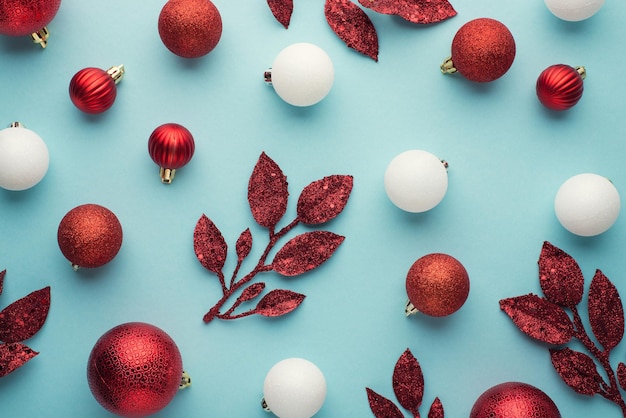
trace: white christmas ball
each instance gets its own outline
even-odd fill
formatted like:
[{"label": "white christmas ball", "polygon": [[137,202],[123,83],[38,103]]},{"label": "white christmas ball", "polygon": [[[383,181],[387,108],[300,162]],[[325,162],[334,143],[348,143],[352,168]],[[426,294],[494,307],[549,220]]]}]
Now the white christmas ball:
[{"label": "white christmas ball", "polygon": [[324,375],[316,365],[307,360],[299,358],[289,358],[276,363],[269,371],[265,379],[263,389],[265,402],[270,411],[280,418],[310,418],[318,412],[324,403],[327,389]]},{"label": "white christmas ball", "polygon": [[25,190],[34,186],[42,180],[48,170],[49,162],[49,154],[48,149],[41,137],[31,130],[21,126],[17,126],[0,130],[0,187],[8,190],[17,191]]},{"label": "white christmas ball", "polygon": [[446,194],[448,183],[448,178],[446,166],[441,160],[431,153],[421,150],[409,150],[398,155],[389,163],[384,176],[384,186],[389,199],[398,207],[408,212],[418,213],[427,211],[438,205]]},{"label": "white christmas ball", "polygon": [[569,231],[580,236],[593,236],[598,235],[606,231],[615,223],[620,211],[620,197],[616,188],[607,178],[596,174],[586,173],[574,176],[567,180],[559,189],[555,198],[555,213],[560,223]]},{"label": "white christmas ball", "polygon": [[592,16],[601,8],[604,3],[604,0],[544,0],[547,7],[554,15],[563,20],[570,21],[579,21],[587,19]]},{"label": "white christmas ball", "polygon": [[301,107],[313,105],[325,98],[330,91],[334,81],[334,69],[332,61],[325,51],[313,44],[307,43],[295,43],[282,50],[274,60],[271,70],[271,82],[276,92],[283,100],[292,105]]}]

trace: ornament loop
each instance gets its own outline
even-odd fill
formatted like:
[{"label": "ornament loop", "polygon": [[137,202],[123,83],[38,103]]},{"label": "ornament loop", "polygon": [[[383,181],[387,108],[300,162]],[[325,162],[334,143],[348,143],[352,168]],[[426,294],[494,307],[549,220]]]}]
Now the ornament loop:
[{"label": "ornament loop", "polygon": [[265,399],[266,398],[262,398],[261,403],[261,407],[267,412],[271,412],[271,410],[268,405]]},{"label": "ornament loop", "polygon": [[117,84],[122,80],[122,79],[125,73],[125,68],[123,64],[122,64],[118,66],[114,66],[110,68],[106,71],[108,75],[112,78],[116,85]]},{"label": "ornament loop", "polygon": [[441,65],[440,68],[442,73],[445,74],[452,74],[456,72],[457,72],[457,70],[454,66],[451,55],[450,57],[447,57]]},{"label": "ornament loop", "polygon": [[272,86],[272,69],[270,68],[264,72],[264,80],[267,86]]},{"label": "ornament loop", "polygon": [[581,77],[584,80],[586,77],[586,70],[584,66],[576,66],[575,69]]},{"label": "ornament loop", "polygon": [[191,378],[187,372],[183,370],[181,378],[181,381],[179,386],[179,390],[185,389],[191,386],[192,383]]},{"label": "ornament loop", "polygon": [[417,314],[420,311],[409,301],[411,300],[407,300],[407,302],[405,306],[405,315],[406,317]]},{"label": "ornament loop", "polygon": [[41,47],[45,49],[47,45],[47,41],[49,37],[49,32],[46,26],[37,31],[31,34],[31,39],[32,39],[34,43],[39,44]]}]

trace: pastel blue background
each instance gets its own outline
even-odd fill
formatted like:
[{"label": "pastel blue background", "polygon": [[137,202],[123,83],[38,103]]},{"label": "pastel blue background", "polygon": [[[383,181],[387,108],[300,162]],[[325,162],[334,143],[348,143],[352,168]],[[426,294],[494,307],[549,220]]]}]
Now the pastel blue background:
[{"label": "pastel blue background", "polygon": [[[274,363],[288,357],[305,357],[318,365],[327,377],[328,397],[317,417],[371,417],[365,392],[366,386],[394,400],[391,377],[395,361],[409,347],[421,364],[425,377],[424,417],[435,395],[441,398],[448,418],[467,417],[475,400],[487,388],[506,381],[523,381],[542,388],[556,403],[564,417],[620,417],[620,409],[604,399],[579,396],[562,383],[550,363],[547,347],[521,334],[498,306],[499,299],[539,291],[536,262],[545,239],[576,257],[586,277],[586,290],[596,268],[600,268],[626,296],[624,266],[626,220],[623,213],[611,230],[595,238],[579,238],[562,229],[553,212],[554,193],[567,178],[586,171],[604,175],[626,196],[624,49],[626,5],[620,0],[608,0],[600,12],[587,21],[572,24],[555,18],[541,1],[459,0],[452,2],[459,15],[436,25],[420,26],[367,10],[380,36],[380,61],[376,63],[346,47],[326,25],[322,1],[295,0],[295,10],[288,31],[275,21],[264,0],[215,0],[225,24],[218,48],[202,59],[184,60],[167,51],[157,33],[158,14],[165,1],[97,1],[64,0],[52,24],[49,47],[43,52],[26,38],[0,38],[0,125],[19,120],[45,138],[52,157],[49,172],[41,183],[25,193],[0,190],[0,269],[8,269],[0,307],[46,285],[52,286],[52,305],[45,327],[27,343],[41,354],[18,371],[0,380],[0,416],[41,417],[110,417],[91,396],[86,379],[86,362],[95,341],[107,330],[123,322],[144,321],[161,327],[176,340],[194,385],[178,395],[158,417],[269,417],[259,406],[264,376]],[[258,317],[204,324],[201,317],[221,296],[217,279],[198,264],[192,248],[192,232],[202,212],[218,225],[232,250],[239,233],[250,226],[256,243],[244,272],[249,271],[266,243],[265,230],[255,225],[247,203],[247,181],[256,161],[263,150],[278,163],[288,177],[291,200],[284,222],[293,219],[297,197],[304,186],[328,174],[353,174],[355,187],[344,213],[324,227],[347,238],[329,262],[302,277],[285,279],[271,272],[262,276],[270,288],[287,288],[308,296],[294,313],[276,320]],[[496,82],[480,85],[440,73],[439,65],[449,54],[452,37],[466,21],[487,16],[505,22],[515,37],[518,54],[510,71]],[[470,298],[459,312],[447,318],[404,317],[406,271],[417,258],[432,252],[445,252],[461,260],[471,276]],[[73,272],[55,242],[58,224],[67,211],[83,203],[100,203],[116,213],[124,228],[124,242],[118,257],[102,268]],[[336,82],[328,98],[312,108],[289,107],[263,81],[262,74],[283,47],[306,40],[325,48],[335,64]],[[424,149],[450,162],[448,192],[442,203],[429,213],[408,215],[391,204],[383,189],[383,172],[394,155],[409,149]],[[127,71],[114,106],[100,117],[83,115],[71,104],[67,90],[71,76],[84,67],[106,68],[123,63]],[[146,149],[151,130],[168,121],[183,124],[195,135],[197,152],[189,165],[179,170],[172,186],[163,185]],[[557,63],[587,67],[584,98],[570,111],[557,114],[541,107],[535,96],[535,79],[544,68]],[[626,343],[614,350],[613,364],[626,360]],[[232,272],[234,260],[229,258],[225,271]],[[299,226],[294,234],[312,229]]]}]

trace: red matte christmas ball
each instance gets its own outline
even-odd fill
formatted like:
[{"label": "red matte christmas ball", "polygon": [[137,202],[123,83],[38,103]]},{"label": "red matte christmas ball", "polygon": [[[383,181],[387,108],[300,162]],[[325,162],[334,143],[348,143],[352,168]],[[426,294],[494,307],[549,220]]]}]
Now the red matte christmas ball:
[{"label": "red matte christmas ball", "polygon": [[583,93],[583,81],[586,76],[586,72],[584,67],[572,67],[568,65],[558,64],[546,68],[539,76],[536,83],[536,91],[539,101],[545,106],[553,110],[565,110],[574,106],[580,99]]},{"label": "red matte christmas ball", "polygon": [[497,417],[516,418],[561,418],[561,415],[557,407],[550,397],[539,389],[529,384],[517,382],[508,382],[494,386],[483,393],[476,401],[470,413],[470,418],[493,418]]},{"label": "red matte christmas ball", "polygon": [[23,36],[32,34],[40,30],[50,23],[57,13],[61,4],[61,0],[2,0],[0,3],[0,34],[12,36]]},{"label": "red matte christmas ball", "polygon": [[182,361],[180,353],[175,343],[170,336],[158,327],[145,323],[135,322],[120,325],[113,328],[100,337],[93,348],[89,357],[87,368],[87,375],[89,387],[96,400],[106,409],[114,414],[125,417],[144,417],[155,413],[167,406],[174,396],[184,380]]},{"label": "red matte christmas ball", "polygon": [[462,264],[452,256],[440,253],[433,253],[420,258],[413,263],[406,277],[406,289],[409,301],[413,306],[407,309],[407,314],[412,313],[414,309],[427,315],[438,317],[447,316],[457,311],[465,302],[468,296],[470,286],[468,273]]},{"label": "red matte christmas ball", "polygon": [[221,16],[215,5],[210,0],[169,0],[162,9],[159,17],[158,26],[159,34],[164,45],[173,53],[184,58],[196,58],[206,55],[215,48],[221,38],[222,28]]},{"label": "red matte christmas ball", "polygon": [[97,68],[89,67],[81,70],[74,75],[70,82],[69,91],[70,99],[77,108],[86,113],[95,114],[101,113],[109,109],[113,104],[117,95],[117,89],[116,85],[121,81],[125,72],[124,65],[109,68],[107,71]]}]

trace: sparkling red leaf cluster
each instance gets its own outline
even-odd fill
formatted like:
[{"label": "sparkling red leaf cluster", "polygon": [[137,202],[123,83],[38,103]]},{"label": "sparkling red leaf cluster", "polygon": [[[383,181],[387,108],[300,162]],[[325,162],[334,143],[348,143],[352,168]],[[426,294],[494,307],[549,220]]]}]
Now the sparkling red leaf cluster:
[{"label": "sparkling red leaf cluster", "polygon": [[[563,381],[571,388],[579,394],[591,396],[598,394],[618,405],[626,418],[626,405],[620,387],[626,391],[626,365],[620,362],[615,373],[610,362],[611,351],[620,343],[624,335],[624,311],[621,299],[616,287],[600,270],[596,271],[590,285],[588,293],[588,315],[592,333],[597,343],[593,341],[585,328],[577,306],[582,300],[584,292],[584,278],[578,263],[569,254],[545,241],[538,261],[540,285],[545,297],[532,294],[504,299],[499,302],[501,308],[521,331],[533,338],[548,344],[557,345],[567,344],[574,339],[578,340],[589,354],[578,351],[568,347],[553,347],[549,349],[552,365]],[[603,369],[605,378],[598,370]]]}]

